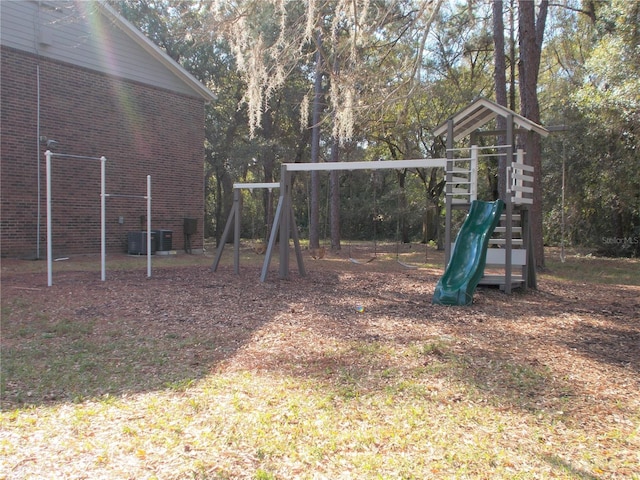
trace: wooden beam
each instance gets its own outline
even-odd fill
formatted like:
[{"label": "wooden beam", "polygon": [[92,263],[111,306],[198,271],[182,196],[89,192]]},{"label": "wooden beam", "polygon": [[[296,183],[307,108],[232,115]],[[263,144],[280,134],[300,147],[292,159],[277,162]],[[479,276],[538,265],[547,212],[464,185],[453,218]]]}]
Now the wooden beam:
[{"label": "wooden beam", "polygon": [[[234,219],[240,215],[240,193],[238,189],[234,189],[233,194],[233,204],[217,249],[217,253],[211,268],[214,273],[217,270],[223,251],[225,245],[232,226],[234,223]],[[234,268],[236,275],[238,272],[238,268],[234,255]]]},{"label": "wooden beam", "polygon": [[234,189],[271,189],[280,187],[280,182],[270,182],[268,183],[234,183],[233,186]]},{"label": "wooden beam", "polygon": [[416,159],[414,160],[403,160],[371,161],[343,162],[309,163],[286,163],[282,165],[290,172],[299,171],[337,171],[360,170],[396,169],[419,168],[445,168],[447,159]]}]

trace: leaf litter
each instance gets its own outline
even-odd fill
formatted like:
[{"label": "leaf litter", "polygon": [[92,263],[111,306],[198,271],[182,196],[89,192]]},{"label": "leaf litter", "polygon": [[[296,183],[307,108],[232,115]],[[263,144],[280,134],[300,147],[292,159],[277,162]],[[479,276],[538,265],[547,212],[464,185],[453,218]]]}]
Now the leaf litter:
[{"label": "leaf litter", "polygon": [[464,474],[506,478],[528,470],[533,478],[640,478],[640,323],[640,287],[636,285],[598,285],[566,282],[542,275],[538,290],[506,296],[497,289],[478,289],[471,307],[436,307],[429,302],[439,274],[426,267],[413,270],[321,261],[314,262],[308,276],[259,281],[257,266],[245,267],[238,276],[226,265],[214,274],[204,265],[157,268],[150,280],[131,270],[113,271],[103,283],[91,271],[64,271],[56,275],[54,287],[47,288],[40,272],[2,271],[2,416],[0,478],[186,478],[199,474],[213,478],[256,478],[260,472],[273,472],[273,478],[371,478],[393,478],[404,472],[420,472],[422,478],[448,478]]}]

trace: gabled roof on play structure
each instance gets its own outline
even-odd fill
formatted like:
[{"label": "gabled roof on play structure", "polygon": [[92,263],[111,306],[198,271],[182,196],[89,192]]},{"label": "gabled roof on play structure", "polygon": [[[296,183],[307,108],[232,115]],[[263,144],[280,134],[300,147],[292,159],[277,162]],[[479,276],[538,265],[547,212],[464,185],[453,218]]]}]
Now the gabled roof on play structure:
[{"label": "gabled roof on play structure", "polygon": [[519,128],[537,133],[544,137],[549,134],[548,130],[536,123],[516,113],[509,109],[483,97],[480,97],[463,109],[454,115],[446,122],[441,125],[434,130],[435,137],[447,134],[449,120],[453,119],[453,136],[455,141],[458,141],[486,124],[499,116],[507,119],[509,115],[513,115],[513,122]]}]

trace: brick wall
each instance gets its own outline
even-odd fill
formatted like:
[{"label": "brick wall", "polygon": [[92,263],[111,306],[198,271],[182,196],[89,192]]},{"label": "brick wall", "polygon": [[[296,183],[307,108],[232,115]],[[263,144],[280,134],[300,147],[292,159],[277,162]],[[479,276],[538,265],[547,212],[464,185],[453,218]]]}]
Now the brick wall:
[{"label": "brick wall", "polygon": [[[173,230],[173,249],[184,249],[183,223],[185,217],[198,219],[197,233],[191,239],[193,250],[203,248],[203,216],[204,106],[202,100],[108,76],[69,65],[36,58],[8,48],[2,48],[1,117],[1,255],[11,257],[36,257],[37,242],[38,168],[41,176],[41,221],[40,258],[46,257],[46,183],[44,153],[47,147],[41,144],[41,158],[38,160],[37,107],[37,64],[40,72],[40,135],[59,142],[52,150],[56,153],[106,158],[106,191],[111,194],[146,195],[146,175],[152,175],[152,229]],[[52,195],[53,255],[58,256],[100,252],[100,161],[54,157],[52,165]],[[141,229],[141,217],[146,216],[146,200],[135,198],[108,198],[106,206],[107,252],[126,251],[127,232]]]}]

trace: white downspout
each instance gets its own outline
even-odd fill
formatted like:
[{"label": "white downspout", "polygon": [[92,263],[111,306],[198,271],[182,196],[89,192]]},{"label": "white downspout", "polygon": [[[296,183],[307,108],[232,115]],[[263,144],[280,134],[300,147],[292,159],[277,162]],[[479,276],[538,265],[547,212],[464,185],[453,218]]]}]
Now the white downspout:
[{"label": "white downspout", "polygon": [[40,253],[41,207],[41,161],[40,154],[41,156],[40,147],[40,67],[38,63],[36,66],[37,98],[37,233],[36,256],[38,260],[41,258]]}]

